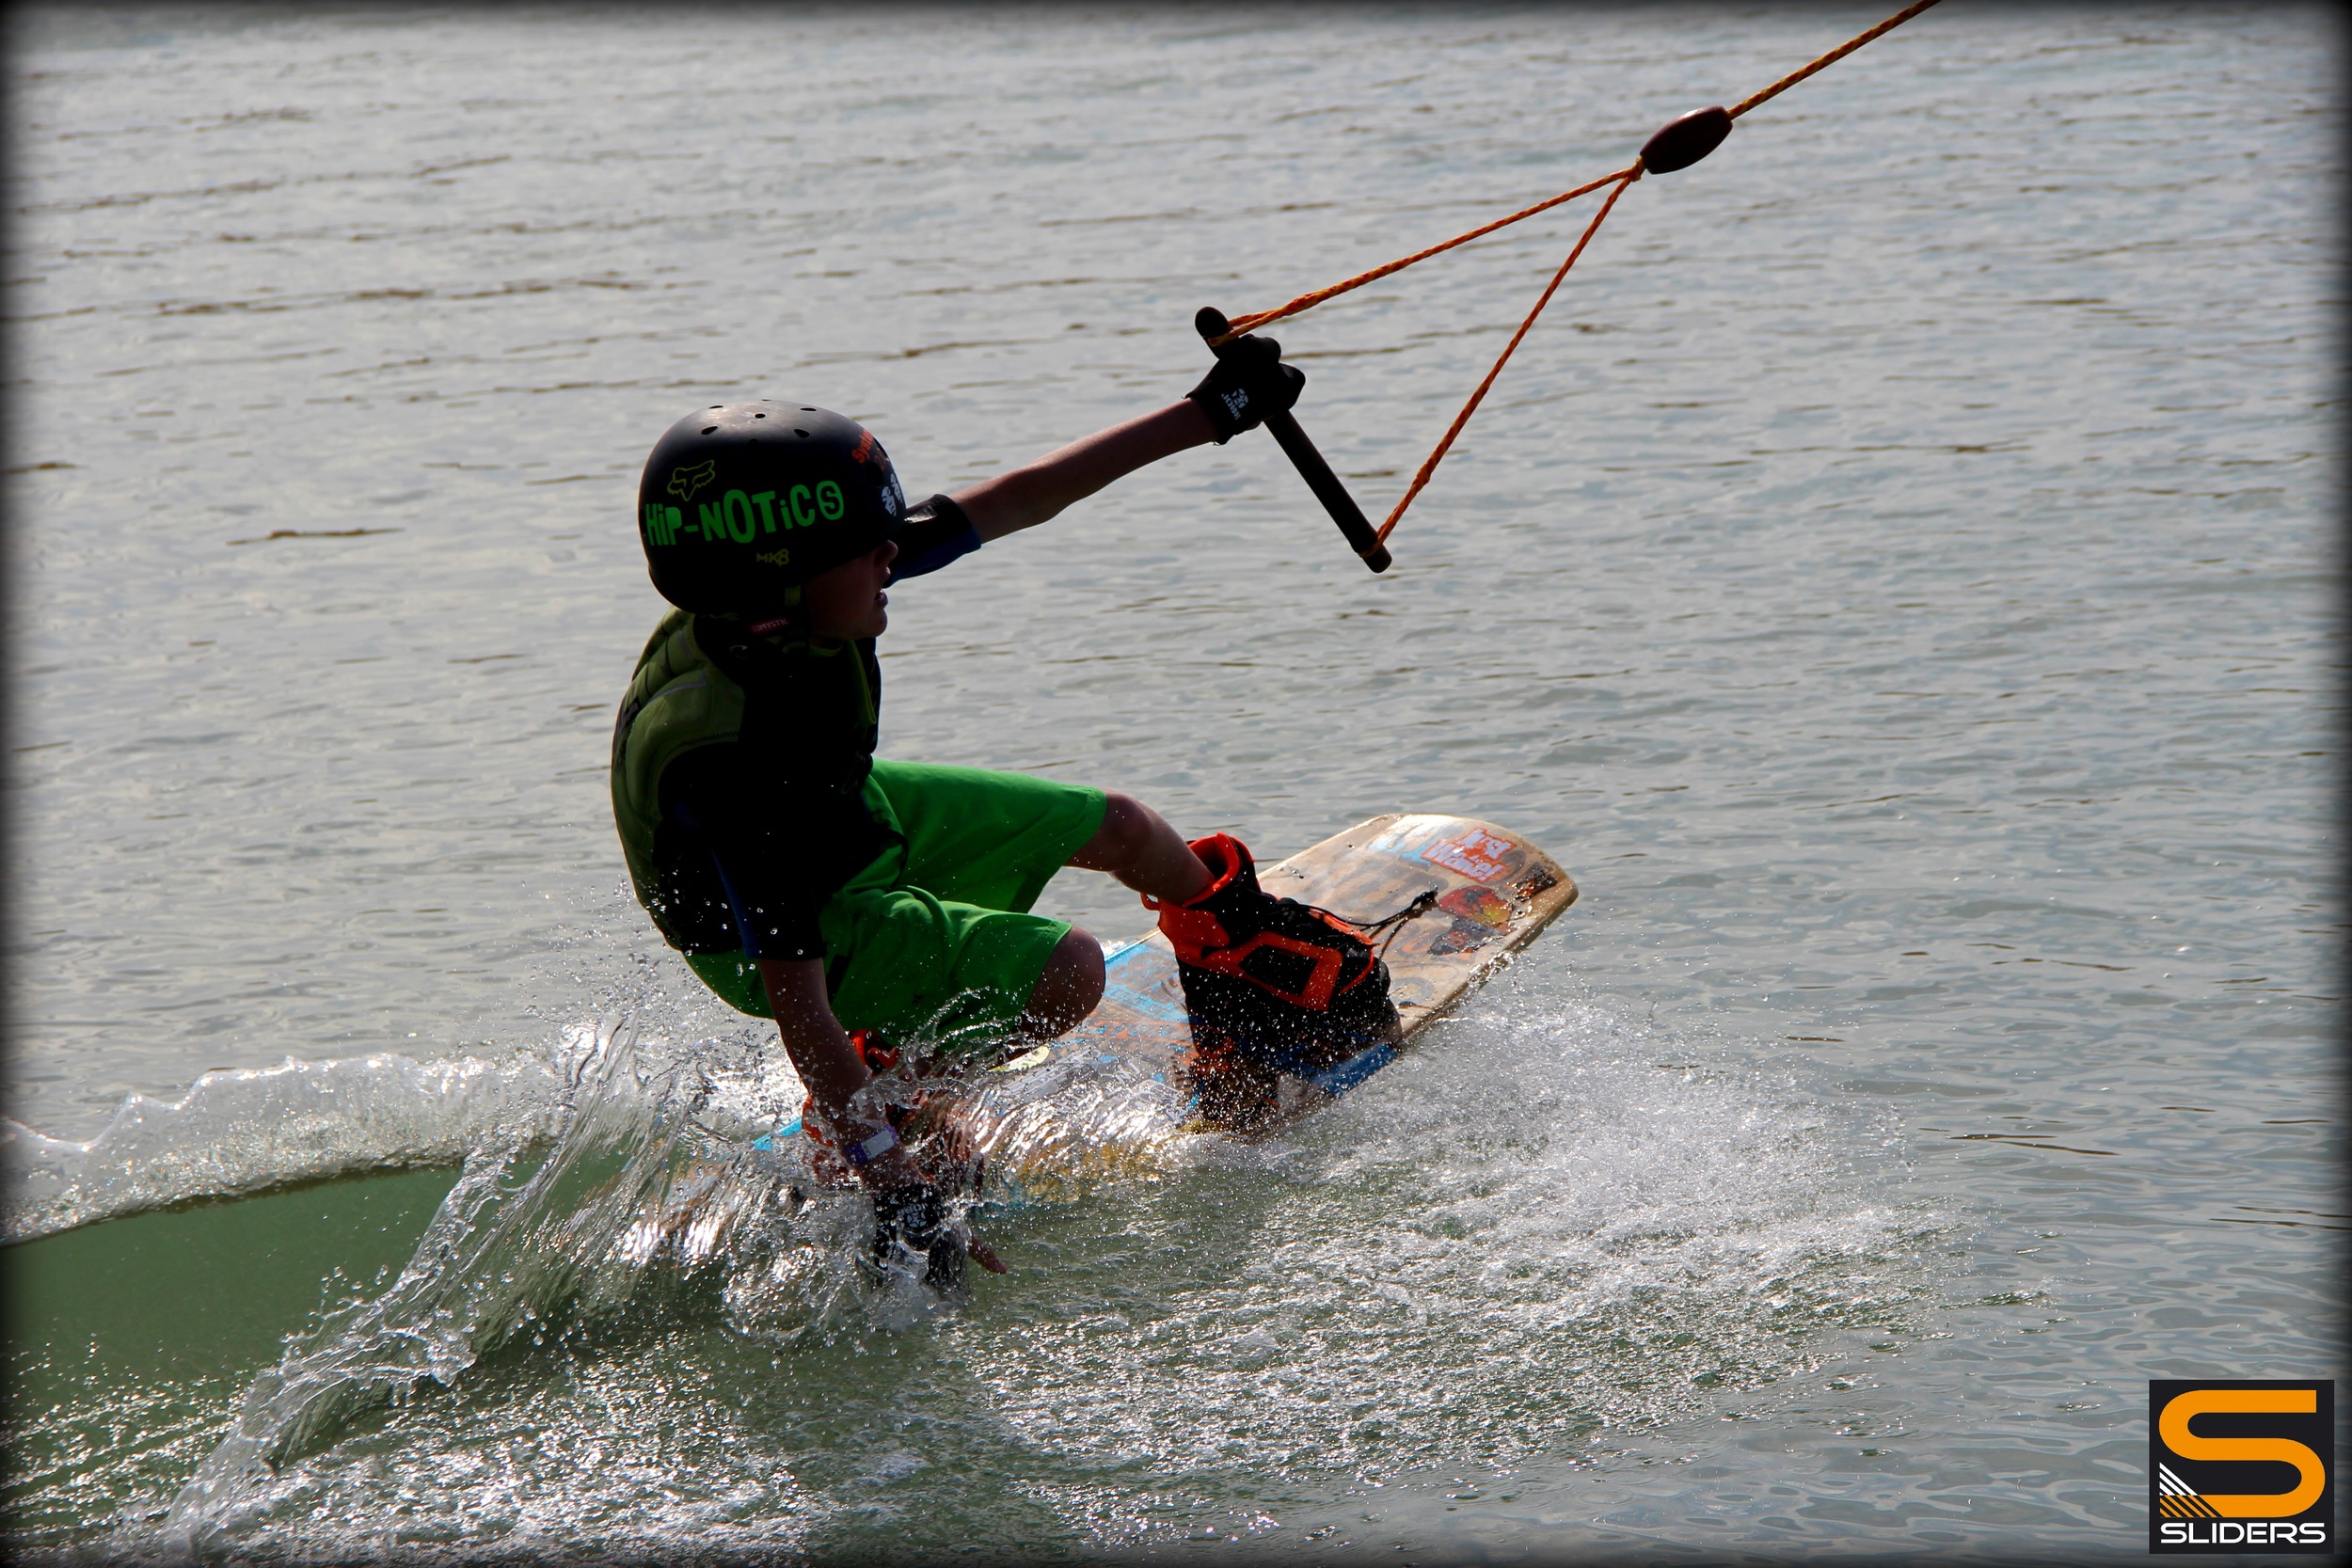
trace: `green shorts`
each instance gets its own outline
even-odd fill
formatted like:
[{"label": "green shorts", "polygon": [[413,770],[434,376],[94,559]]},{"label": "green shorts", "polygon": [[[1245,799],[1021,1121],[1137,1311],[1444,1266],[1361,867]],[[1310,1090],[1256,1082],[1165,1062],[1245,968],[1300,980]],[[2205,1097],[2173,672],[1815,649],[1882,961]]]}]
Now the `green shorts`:
[{"label": "green shorts", "polygon": [[[904,838],[842,885],[818,913],[834,1013],[846,1029],[875,1029],[888,1040],[960,1054],[996,1045],[1025,1005],[1069,923],[1027,913],[1052,876],[1101,829],[1106,804],[1103,791],[1012,773],[876,759],[865,790],[865,804],[877,822]],[[739,953],[688,955],[689,965],[728,1005],[754,1017],[772,1016],[755,963]]]}]

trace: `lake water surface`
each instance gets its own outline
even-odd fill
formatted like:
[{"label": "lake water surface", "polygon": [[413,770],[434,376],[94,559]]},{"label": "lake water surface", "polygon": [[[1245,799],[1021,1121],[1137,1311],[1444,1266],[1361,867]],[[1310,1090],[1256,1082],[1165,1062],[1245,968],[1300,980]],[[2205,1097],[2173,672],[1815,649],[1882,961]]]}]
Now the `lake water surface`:
[{"label": "lake water surface", "polygon": [[[2340,781],[2342,26],[2323,8],[2009,7],[1942,6],[1755,113],[1708,162],[1633,186],[1394,539],[1395,570],[1365,574],[1263,435],[1184,455],[893,596],[884,752],[1101,784],[1277,858],[1376,811],[1458,810],[1528,832],[1578,878],[1581,901],[1417,1054],[1295,1131],[998,1221],[1012,1273],[949,1314],[869,1300],[845,1283],[848,1231],[678,1277],[613,1261],[627,1216],[600,1201],[708,1136],[713,1103],[752,1118],[793,1100],[756,1032],[701,995],[630,900],[605,796],[611,712],[657,616],[629,517],[644,452],[684,409],[744,395],[794,396],[869,422],[916,495],[956,487],[1183,392],[1202,372],[1194,309],[1258,309],[1616,167],[1672,114],[1744,95],[1878,19],[1857,8],[1319,11],[19,10],[10,47],[10,1192],[12,1327],[11,1544],[91,1559],[197,1551],[252,1559],[1177,1557],[1419,1561],[1904,1555],[2073,1560],[2144,1551],[2147,1378],[2335,1376],[2343,1370]],[[1378,517],[1581,229],[1589,198],[1276,328],[1311,378],[1299,418]],[[1103,879],[1066,873],[1044,905],[1120,940],[1150,918]]]}]

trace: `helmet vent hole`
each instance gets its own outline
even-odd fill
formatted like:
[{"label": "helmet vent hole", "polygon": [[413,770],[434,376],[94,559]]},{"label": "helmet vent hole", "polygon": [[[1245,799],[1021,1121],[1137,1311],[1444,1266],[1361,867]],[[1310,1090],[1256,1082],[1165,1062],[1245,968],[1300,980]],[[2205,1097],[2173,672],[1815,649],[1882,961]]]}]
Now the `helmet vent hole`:
[{"label": "helmet vent hole", "polygon": [[809,436],[810,433],[804,429],[801,429],[796,427],[794,433],[798,436],[805,438]]},{"label": "helmet vent hole", "polygon": [[701,434],[707,436],[715,433],[718,427],[714,425],[702,428]]},{"label": "helmet vent hole", "polygon": [[818,411],[812,406],[803,405],[800,411],[808,412],[813,412]]}]

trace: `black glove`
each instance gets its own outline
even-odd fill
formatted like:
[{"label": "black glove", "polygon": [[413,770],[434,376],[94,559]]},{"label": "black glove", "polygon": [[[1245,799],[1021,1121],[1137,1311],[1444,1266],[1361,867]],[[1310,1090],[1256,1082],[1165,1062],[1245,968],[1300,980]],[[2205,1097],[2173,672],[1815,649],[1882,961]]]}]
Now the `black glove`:
[{"label": "black glove", "polygon": [[1278,341],[1244,334],[1224,347],[1215,367],[1187,396],[1201,407],[1215,428],[1218,444],[1257,426],[1266,416],[1290,409],[1297,401],[1305,381],[1304,372],[1281,362]]},{"label": "black glove", "polygon": [[875,1193],[876,1229],[868,1255],[870,1270],[878,1278],[887,1265],[922,1259],[925,1285],[945,1296],[957,1294],[962,1288],[966,1252],[964,1242],[949,1223],[948,1206],[936,1187],[923,1183]]}]

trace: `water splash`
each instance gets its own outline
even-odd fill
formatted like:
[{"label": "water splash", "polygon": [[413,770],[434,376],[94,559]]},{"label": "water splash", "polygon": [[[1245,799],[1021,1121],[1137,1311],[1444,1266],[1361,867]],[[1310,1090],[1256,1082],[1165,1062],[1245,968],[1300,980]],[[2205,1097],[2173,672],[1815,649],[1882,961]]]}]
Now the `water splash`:
[{"label": "water splash", "polygon": [[723,1309],[748,1331],[787,1339],[850,1325],[902,1330],[941,1308],[911,1277],[866,1278],[854,1262],[871,1227],[870,1208],[853,1195],[824,1192],[794,1145],[754,1148],[749,1138],[798,1087],[787,1069],[710,1039],[658,1060],[618,1019],[569,1033],[549,1071],[559,1087],[541,1116],[503,1121],[466,1151],[465,1167],[401,1274],[383,1293],[331,1313],[246,1389],[224,1436],[172,1500],[158,1532],[166,1558],[197,1556],[261,1527],[304,1458],[330,1449],[369,1411],[445,1388],[516,1340],[593,1346],[642,1297],[652,1319],[674,1317],[681,1296],[715,1281]]},{"label": "water splash", "polygon": [[1854,1330],[1900,1323],[1917,1288],[1916,1237],[1933,1222],[1899,1207],[1888,1132],[1767,1076],[1675,1062],[1666,1042],[1598,1006],[1485,1007],[1353,1096],[1274,1143],[1217,1148],[1189,1180],[1070,1221],[1070,1247],[1194,1259],[1158,1290],[1040,1327],[1017,1340],[974,1339],[992,1405],[1028,1440],[1099,1457],[1147,1453],[1161,1474],[1242,1470],[1259,1478],[1392,1473],[1423,1458],[1499,1465],[1610,1441],[1763,1391],[1835,1354]]},{"label": "water splash", "polygon": [[[1686,1065],[1682,1049],[1596,1005],[1529,1006],[1495,998],[1347,1100],[1269,1140],[1164,1139],[1120,1181],[1071,1118],[1125,1126],[1149,1094],[1085,1068],[990,1085],[1009,1152],[1025,1148],[1050,1175],[1024,1196],[1089,1196],[978,1212],[1018,1272],[954,1310],[902,1279],[871,1285],[856,1265],[871,1222],[862,1198],[824,1189],[787,1143],[752,1146],[799,1097],[787,1068],[721,1039],[663,1054],[612,1021],[572,1036],[544,1115],[479,1143],[407,1266],[383,1293],[331,1314],[246,1390],[226,1433],[167,1507],[123,1521],[113,1545],[122,1555],[373,1556],[710,1540],[741,1549],[887,1549],[903,1512],[963,1507],[956,1477],[1020,1473],[1019,1455],[1050,1450],[1069,1487],[996,1499],[1007,1521],[1041,1507],[1077,1538],[1115,1548],[1156,1542],[1176,1517],[1257,1519],[1264,1486],[1375,1485],[1422,1463],[1506,1465],[1548,1453],[1595,1454],[1730,1400],[1751,1405],[1862,1329],[1886,1333],[1917,1288],[1915,1230],[1876,1170],[1881,1131],[1766,1071]],[[630,1454],[611,1471],[559,1455]]]}]

